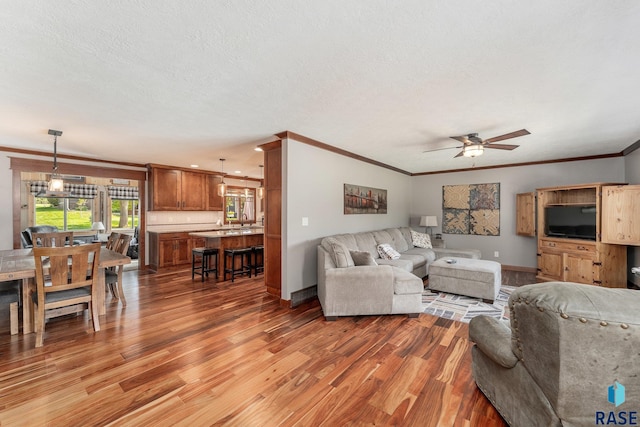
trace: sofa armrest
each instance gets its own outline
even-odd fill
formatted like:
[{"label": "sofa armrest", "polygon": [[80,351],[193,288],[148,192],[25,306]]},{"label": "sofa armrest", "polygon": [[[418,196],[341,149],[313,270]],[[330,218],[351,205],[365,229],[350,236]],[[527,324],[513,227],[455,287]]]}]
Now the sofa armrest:
[{"label": "sofa armrest", "polygon": [[511,368],[515,366],[518,360],[511,347],[511,329],[503,322],[497,319],[486,316],[478,316],[470,320],[469,329],[469,337],[485,355],[500,365],[506,368]]},{"label": "sofa armrest", "polygon": [[323,280],[318,282],[318,295],[325,316],[346,316],[391,313],[394,294],[394,277],[392,267],[383,265],[377,266],[357,266],[345,268],[332,268],[325,271]]}]

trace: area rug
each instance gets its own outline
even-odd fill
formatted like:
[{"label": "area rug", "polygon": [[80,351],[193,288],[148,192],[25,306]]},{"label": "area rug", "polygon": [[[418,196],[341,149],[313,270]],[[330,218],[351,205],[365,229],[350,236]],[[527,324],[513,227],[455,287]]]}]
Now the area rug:
[{"label": "area rug", "polygon": [[507,303],[510,296],[515,287],[509,286],[502,286],[496,299],[493,304],[484,303],[482,299],[440,292],[433,292],[428,289],[425,289],[422,296],[423,312],[432,315],[444,318],[468,323],[474,316],[483,315],[489,316],[507,321],[509,320],[509,311]]}]

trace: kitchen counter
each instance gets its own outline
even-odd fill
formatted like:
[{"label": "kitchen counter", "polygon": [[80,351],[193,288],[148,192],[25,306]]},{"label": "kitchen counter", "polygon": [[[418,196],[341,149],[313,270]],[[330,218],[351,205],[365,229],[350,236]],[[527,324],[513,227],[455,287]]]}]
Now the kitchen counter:
[{"label": "kitchen counter", "polygon": [[[203,239],[205,248],[218,248],[218,272],[220,280],[224,280],[224,272],[225,268],[231,268],[231,265],[227,266],[224,254],[225,249],[229,249],[248,248],[263,245],[263,228],[237,228],[200,232],[192,232],[188,235],[195,239]],[[237,259],[236,263],[242,262],[242,259]]]},{"label": "kitchen counter", "polygon": [[253,235],[263,235],[263,230],[261,226],[259,229],[246,228],[232,229],[227,228],[225,229],[206,231],[192,232],[188,233],[192,236],[197,237],[209,238],[208,239],[230,236]]}]

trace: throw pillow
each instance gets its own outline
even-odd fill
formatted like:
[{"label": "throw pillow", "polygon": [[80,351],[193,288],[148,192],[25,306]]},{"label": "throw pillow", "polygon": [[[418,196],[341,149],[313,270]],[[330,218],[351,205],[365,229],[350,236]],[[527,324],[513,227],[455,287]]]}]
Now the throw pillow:
[{"label": "throw pillow", "polygon": [[370,252],[366,251],[350,251],[350,254],[354,262],[355,266],[373,266],[378,265],[372,256]]},{"label": "throw pillow", "polygon": [[342,268],[351,267],[355,265],[349,251],[348,247],[341,242],[334,238],[328,238],[324,240],[330,248],[330,252],[335,263],[337,268]]},{"label": "throw pillow", "polygon": [[377,246],[378,253],[379,253],[381,258],[394,260],[400,258],[400,253],[395,250],[390,244],[384,243]]},{"label": "throw pillow", "polygon": [[429,235],[424,233],[420,233],[412,230],[411,231],[412,242],[415,247],[426,248],[431,248],[433,247]]}]

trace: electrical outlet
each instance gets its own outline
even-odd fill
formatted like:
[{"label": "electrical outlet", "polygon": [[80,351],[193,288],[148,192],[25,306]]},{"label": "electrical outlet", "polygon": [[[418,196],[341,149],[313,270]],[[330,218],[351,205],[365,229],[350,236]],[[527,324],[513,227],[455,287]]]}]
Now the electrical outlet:
[{"label": "electrical outlet", "polygon": [[494,251],[494,256],[495,258],[499,258],[499,251]]},{"label": "electrical outlet", "polygon": [[302,217],[302,226],[307,226],[309,225],[309,221],[308,217]]}]

